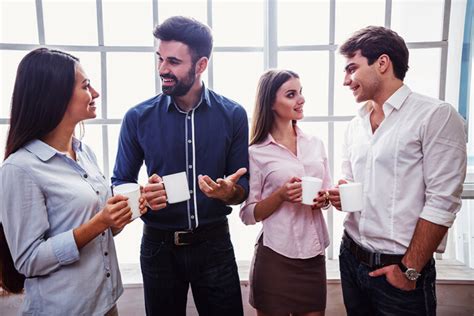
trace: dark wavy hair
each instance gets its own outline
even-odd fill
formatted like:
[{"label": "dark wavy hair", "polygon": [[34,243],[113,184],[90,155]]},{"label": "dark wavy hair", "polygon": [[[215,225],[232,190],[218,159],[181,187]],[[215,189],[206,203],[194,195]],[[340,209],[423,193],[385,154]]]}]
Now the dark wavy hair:
[{"label": "dark wavy hair", "polygon": [[[21,61],[18,67],[11,103],[10,128],[8,134],[5,152],[5,159],[32,140],[42,138],[58,126],[64,115],[73,93],[75,81],[75,70],[79,59],[65,52],[43,48],[38,48],[28,53]],[[0,224],[0,286],[6,291],[12,293],[19,293],[23,290],[25,277],[15,269],[11,254],[4,234],[3,225]]]},{"label": "dark wavy hair", "polygon": [[395,76],[399,79],[403,81],[406,74],[409,68],[408,64],[409,58],[409,52],[405,42],[396,32],[387,28],[379,26],[368,26],[356,32],[340,46],[339,51],[343,56],[351,58],[360,50],[362,56],[366,57],[370,66],[383,54],[387,54],[392,62]]},{"label": "dark wavy hair", "polygon": [[275,102],[278,89],[291,78],[299,78],[299,75],[292,71],[288,70],[281,70],[271,69],[267,71],[260,77],[257,89],[255,104],[252,120],[250,138],[250,145],[256,144],[262,142],[270,132],[274,122],[274,114],[272,107]]},{"label": "dark wavy hair", "polygon": [[155,27],[153,34],[157,39],[164,41],[177,41],[186,44],[189,48],[194,64],[200,57],[206,57],[209,59],[211,55],[213,44],[213,39],[211,29],[206,25],[194,19],[181,16],[174,16],[167,19],[161,24]]}]

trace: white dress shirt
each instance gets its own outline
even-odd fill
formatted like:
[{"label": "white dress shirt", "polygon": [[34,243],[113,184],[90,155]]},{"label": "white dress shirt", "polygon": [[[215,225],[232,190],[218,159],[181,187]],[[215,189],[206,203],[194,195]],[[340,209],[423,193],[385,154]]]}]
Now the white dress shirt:
[{"label": "white dress shirt", "polygon": [[[373,134],[370,123],[371,108],[367,105],[361,108],[358,114],[350,123],[346,131],[343,147],[342,168],[343,176],[346,180],[364,183],[364,209],[360,212],[348,213],[344,223],[347,233],[362,246],[374,252],[393,254],[404,254],[412,238],[417,221],[421,218],[430,222],[447,227],[451,226],[461,206],[462,185],[466,174],[466,139],[464,121],[452,106],[442,101],[412,92],[407,86],[403,84],[383,105],[385,118]],[[444,252],[446,241],[445,237],[436,252]]]}]

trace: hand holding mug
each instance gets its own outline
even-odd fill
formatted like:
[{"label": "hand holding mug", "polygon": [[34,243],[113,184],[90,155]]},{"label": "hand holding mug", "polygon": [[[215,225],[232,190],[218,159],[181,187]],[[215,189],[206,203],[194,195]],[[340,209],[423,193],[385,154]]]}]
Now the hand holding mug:
[{"label": "hand holding mug", "polygon": [[128,204],[128,197],[121,195],[117,195],[112,197],[107,200],[106,204],[99,214],[100,221],[103,222],[106,227],[111,227],[121,229],[127,224],[131,221],[132,214],[131,209]]},{"label": "hand holding mug", "polygon": [[293,203],[301,203],[302,201],[302,190],[301,179],[297,177],[292,177],[291,179],[282,186],[280,188],[278,191],[280,198],[284,201],[290,202]]},{"label": "hand holding mug", "polygon": [[328,198],[330,202],[336,209],[340,211],[341,209],[341,202],[339,192],[339,185],[347,183],[347,181],[341,179],[341,180],[338,181],[338,185],[336,187],[329,190],[328,189],[328,194],[329,194]]},{"label": "hand holding mug", "polygon": [[162,178],[154,173],[149,179],[148,182],[143,189],[144,194],[143,194],[149,207],[153,210],[159,210],[165,208],[167,205],[167,199],[166,192],[164,187]]}]

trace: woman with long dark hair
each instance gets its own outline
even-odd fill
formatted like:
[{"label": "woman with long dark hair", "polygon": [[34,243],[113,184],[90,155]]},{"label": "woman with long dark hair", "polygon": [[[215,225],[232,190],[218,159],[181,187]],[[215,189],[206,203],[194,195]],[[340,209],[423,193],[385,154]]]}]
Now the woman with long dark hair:
[{"label": "woman with long dark hair", "polygon": [[[260,77],[252,122],[249,154],[250,190],[248,198],[240,212],[241,219],[247,225],[262,221],[263,226],[258,238],[250,274],[250,304],[256,308],[258,316],[269,315],[324,315],[326,304],[326,288],[325,249],[329,244],[328,234],[321,209],[329,205],[324,190],[330,187],[331,183],[326,153],[323,143],[319,138],[305,134],[298,127],[296,122],[303,118],[303,107],[305,102],[299,77],[296,73],[286,70],[269,70]],[[302,205],[302,194],[301,179],[304,175],[323,179],[322,191],[315,196],[313,205]]]},{"label": "woman with long dark hair", "polygon": [[[92,86],[77,58],[61,51],[39,48],[28,53],[19,64],[12,98],[11,115],[4,162],[0,170],[0,210],[3,226],[0,230],[0,286],[9,292],[18,293],[25,287],[23,314],[32,315],[117,315],[116,302],[123,291],[113,238],[131,219],[131,211],[125,196],[111,197],[108,182],[100,171],[94,154],[89,147],[74,136],[75,126],[84,120],[96,117],[95,99],[100,95]],[[142,199],[141,211],[145,211]]]}]

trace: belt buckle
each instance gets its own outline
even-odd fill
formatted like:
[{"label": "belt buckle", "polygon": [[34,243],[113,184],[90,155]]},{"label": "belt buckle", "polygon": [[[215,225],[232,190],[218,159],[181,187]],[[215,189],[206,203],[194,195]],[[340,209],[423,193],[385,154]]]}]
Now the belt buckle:
[{"label": "belt buckle", "polygon": [[177,247],[178,246],[190,245],[190,243],[188,243],[180,242],[180,238],[179,238],[181,234],[185,234],[190,232],[187,231],[175,231],[174,234],[174,243]]}]

